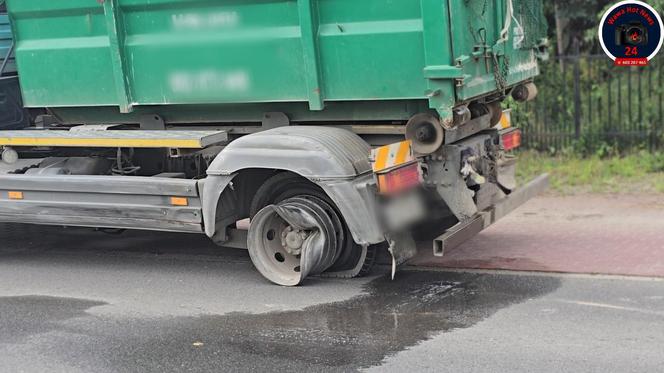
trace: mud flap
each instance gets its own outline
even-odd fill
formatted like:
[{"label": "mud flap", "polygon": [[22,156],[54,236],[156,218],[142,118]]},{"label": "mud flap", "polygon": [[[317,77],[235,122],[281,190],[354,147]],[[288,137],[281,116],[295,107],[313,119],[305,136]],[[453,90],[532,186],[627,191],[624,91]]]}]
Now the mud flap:
[{"label": "mud flap", "polygon": [[405,233],[400,233],[396,234],[391,234],[386,238],[389,245],[388,251],[390,252],[392,259],[392,267],[391,274],[393,280],[395,278],[396,270],[398,266],[403,264],[416,255],[417,253],[416,243],[413,239],[411,234]]}]

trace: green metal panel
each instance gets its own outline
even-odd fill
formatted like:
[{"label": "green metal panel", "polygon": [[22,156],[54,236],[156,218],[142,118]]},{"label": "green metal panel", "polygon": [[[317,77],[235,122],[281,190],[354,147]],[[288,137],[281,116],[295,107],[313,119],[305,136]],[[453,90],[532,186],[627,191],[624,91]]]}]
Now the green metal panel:
[{"label": "green metal panel", "polygon": [[[279,105],[301,113],[301,105],[306,104],[316,119],[357,117],[353,104],[333,105],[337,102],[355,102],[355,108],[372,102],[391,102],[413,108],[425,105],[437,110],[443,118],[451,118],[451,108],[457,104],[505,88],[496,83],[494,65],[499,67],[510,85],[530,78],[538,73],[532,46],[524,47],[510,42],[496,43],[505,20],[506,0],[209,0],[7,0],[17,42],[16,56],[26,106],[64,108],[60,112],[73,114],[90,107],[116,107],[115,111],[134,117],[131,112],[161,112],[194,105],[206,112],[199,115],[206,118],[237,116],[236,107],[221,104],[250,104],[259,111],[261,106]],[[395,110],[379,110],[373,120],[402,119],[403,107]],[[527,2],[541,5],[541,0],[513,0],[519,4]],[[501,67],[508,58],[512,70]],[[90,110],[89,114],[98,118],[101,112]],[[517,8],[516,17],[525,17]],[[510,36],[518,31],[510,27]]]},{"label": "green metal panel", "polygon": [[[0,65],[7,56],[10,50],[12,43],[12,33],[10,24],[8,16],[5,14],[0,14]],[[16,68],[14,58],[12,53],[5,69],[4,73],[16,73]]]},{"label": "green metal panel", "polygon": [[[542,3],[538,0],[513,0],[513,14],[507,14],[507,0],[476,0],[458,1],[450,0],[451,8],[450,16],[453,39],[453,53],[456,65],[463,69],[464,84],[457,88],[457,100],[467,100],[490,91],[501,88],[501,84],[509,86],[530,78],[539,73],[535,51],[538,42],[546,36],[545,28],[536,29],[531,25],[545,22],[541,9]],[[501,40],[501,32],[509,21],[507,37]]]},{"label": "green metal panel", "polygon": [[[29,116],[27,112],[23,107],[18,79],[16,75],[16,67],[13,50],[12,51],[13,39],[11,25],[8,16],[4,13],[0,13],[0,65],[5,63],[5,59],[8,59],[3,72],[3,76],[0,82],[0,130],[24,128],[29,124]],[[0,11],[4,11],[3,7],[0,3]]]}]

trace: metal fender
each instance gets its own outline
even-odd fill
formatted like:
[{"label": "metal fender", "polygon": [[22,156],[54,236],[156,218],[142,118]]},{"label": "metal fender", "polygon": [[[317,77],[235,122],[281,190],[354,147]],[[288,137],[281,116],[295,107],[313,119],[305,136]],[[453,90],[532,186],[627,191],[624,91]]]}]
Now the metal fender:
[{"label": "metal fender", "polygon": [[216,216],[219,199],[224,189],[232,185],[232,178],[244,169],[265,169],[289,171],[308,179],[320,186],[335,203],[343,216],[356,242],[363,245],[380,243],[386,239],[378,224],[375,199],[372,186],[373,182],[372,168],[369,160],[370,146],[357,135],[345,129],[307,126],[282,127],[245,136],[232,142],[213,161],[207,171],[208,177],[204,182],[203,195],[203,211],[206,234],[212,238],[216,230]]}]

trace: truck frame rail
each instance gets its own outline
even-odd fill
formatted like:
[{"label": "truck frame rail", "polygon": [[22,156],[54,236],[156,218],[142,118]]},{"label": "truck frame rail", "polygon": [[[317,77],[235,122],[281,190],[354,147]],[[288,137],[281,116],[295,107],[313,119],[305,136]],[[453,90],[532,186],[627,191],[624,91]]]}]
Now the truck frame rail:
[{"label": "truck frame rail", "polygon": [[126,176],[91,176],[69,175],[44,176],[39,175],[0,175],[0,221],[5,222],[111,228],[152,230],[197,233],[203,232],[202,214],[197,181],[167,178]]}]

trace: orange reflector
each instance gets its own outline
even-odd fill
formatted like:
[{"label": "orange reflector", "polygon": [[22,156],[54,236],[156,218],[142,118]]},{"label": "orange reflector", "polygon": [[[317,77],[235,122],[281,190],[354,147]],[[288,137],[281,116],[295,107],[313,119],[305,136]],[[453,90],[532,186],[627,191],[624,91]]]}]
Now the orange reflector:
[{"label": "orange reflector", "polygon": [[506,109],[508,110],[503,111],[501,118],[498,125],[496,126],[500,129],[504,129],[511,128],[512,126],[511,113],[511,109]]},{"label": "orange reflector", "polygon": [[171,205],[176,206],[188,206],[188,199],[185,197],[171,197],[170,199]]},{"label": "orange reflector", "polygon": [[394,168],[414,161],[415,158],[413,154],[412,145],[412,141],[407,140],[401,142],[380,147],[372,150],[372,164],[374,172],[382,172],[388,169]]},{"label": "orange reflector", "polygon": [[8,198],[11,199],[16,200],[20,200],[24,199],[24,197],[23,192],[17,191],[9,191],[8,194]]},{"label": "orange reflector", "polygon": [[378,180],[379,192],[382,194],[396,194],[415,187],[421,184],[422,180],[419,165],[418,163],[413,163],[406,166],[398,168],[386,173],[378,174]]},{"label": "orange reflector", "polygon": [[521,144],[521,130],[515,130],[501,135],[501,139],[503,147],[505,151],[509,151],[519,147]]}]

